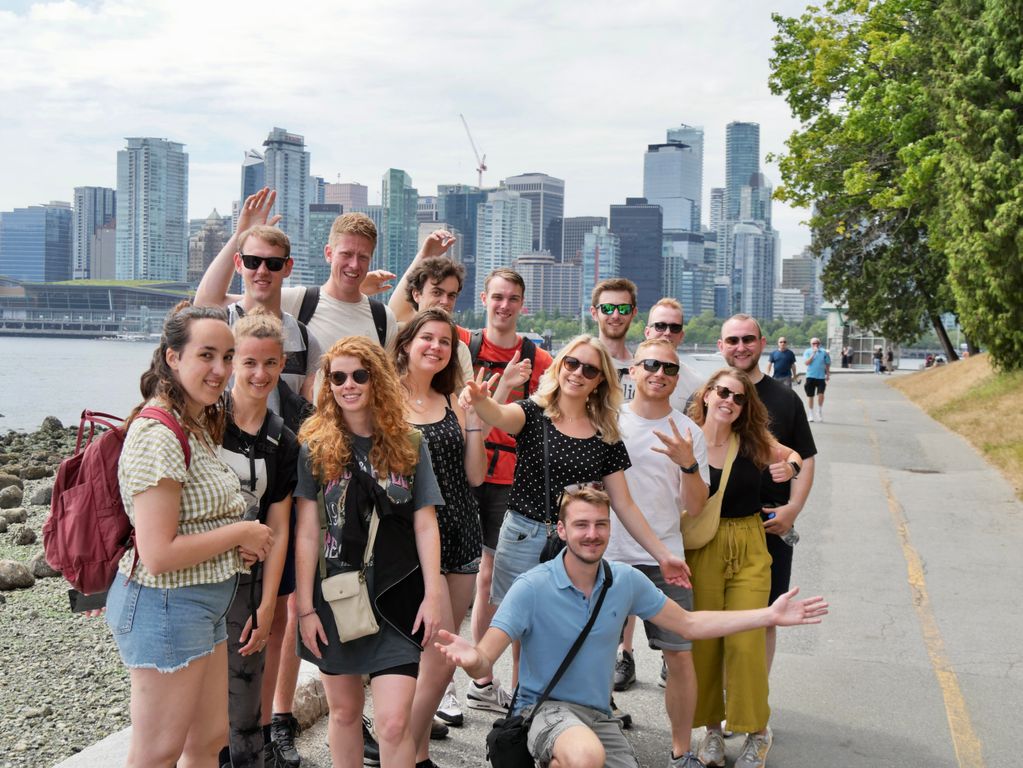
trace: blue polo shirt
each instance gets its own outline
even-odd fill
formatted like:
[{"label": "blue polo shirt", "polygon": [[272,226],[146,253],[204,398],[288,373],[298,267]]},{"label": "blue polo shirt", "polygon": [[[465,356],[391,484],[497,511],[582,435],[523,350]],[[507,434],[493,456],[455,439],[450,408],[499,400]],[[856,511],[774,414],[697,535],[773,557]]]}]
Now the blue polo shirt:
[{"label": "blue polo shirt", "polygon": [[813,347],[810,347],[804,352],[803,359],[807,369],[806,374],[806,378],[825,379],[827,367],[831,364],[830,354],[820,346],[815,354]]},{"label": "blue polo shirt", "polygon": [[[516,712],[534,704],[547,686],[588,619],[604,582],[603,567],[599,570],[596,583],[589,599],[572,584],[565,569],[563,554],[518,576],[498,609],[491,624],[522,644],[519,671],[519,688]],[[648,620],[663,608],[667,598],[648,578],[630,565],[611,561],[612,582],[598,617],[585,642],[549,698],[583,705],[610,714],[609,703],[613,679],[613,671],[621,629],[630,613]]]}]

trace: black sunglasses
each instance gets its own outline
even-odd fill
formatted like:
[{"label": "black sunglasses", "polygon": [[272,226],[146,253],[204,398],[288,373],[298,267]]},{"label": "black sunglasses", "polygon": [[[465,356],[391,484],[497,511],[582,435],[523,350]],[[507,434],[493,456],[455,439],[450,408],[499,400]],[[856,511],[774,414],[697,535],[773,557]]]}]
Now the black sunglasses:
[{"label": "black sunglasses", "polygon": [[336,386],[343,386],[350,376],[356,384],[363,385],[369,381],[370,377],[370,371],[360,368],[349,374],[343,371],[331,371],[328,377],[331,383]]},{"label": "black sunglasses", "polygon": [[726,400],[731,398],[734,403],[739,406],[744,406],[747,401],[747,394],[735,392],[725,386],[719,385],[715,385],[714,388],[719,398]]},{"label": "black sunglasses", "polygon": [[613,315],[616,309],[621,316],[629,315],[633,312],[634,305],[630,303],[623,303],[619,304],[611,303],[602,303],[597,305],[601,313],[608,316]]},{"label": "black sunglasses", "polygon": [[677,334],[683,331],[683,325],[679,323],[655,322],[649,325],[652,327],[658,332],[662,333],[669,329],[671,333]]},{"label": "black sunglasses", "polygon": [[262,257],[246,254],[240,254],[242,262],[245,268],[256,272],[261,264],[266,266],[267,269],[272,272],[277,272],[282,270],[288,259],[284,257]]},{"label": "black sunglasses", "polygon": [[669,363],[655,359],[645,359],[634,363],[637,365],[641,365],[645,371],[652,374],[657,372],[659,369],[663,369],[664,374],[670,376],[674,376],[678,375],[680,369],[680,365],[676,363]]},{"label": "black sunglasses", "polygon": [[741,342],[746,345],[750,345],[756,342],[758,339],[757,335],[749,334],[741,337],[735,336],[730,336],[723,339],[726,345],[731,346],[737,346]]},{"label": "black sunglasses", "polygon": [[567,356],[563,358],[563,365],[569,372],[573,372],[581,367],[582,374],[585,378],[590,380],[594,379],[601,373],[600,369],[592,365],[584,363],[572,356]]}]

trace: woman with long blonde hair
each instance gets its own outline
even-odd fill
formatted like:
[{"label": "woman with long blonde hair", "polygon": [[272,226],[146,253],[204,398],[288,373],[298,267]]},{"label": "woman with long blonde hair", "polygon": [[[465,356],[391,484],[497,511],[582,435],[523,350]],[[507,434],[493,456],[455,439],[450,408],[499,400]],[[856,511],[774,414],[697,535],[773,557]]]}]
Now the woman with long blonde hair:
[{"label": "woman with long blonde hair", "polygon": [[[325,354],[321,366],[325,381],[317,397],[317,412],[302,425],[299,435],[301,449],[296,490],[298,517],[296,534],[297,600],[302,657],[320,668],[330,710],[328,735],[334,767],[362,765],[363,674],[369,675],[374,702],[375,726],[383,765],[411,768],[415,762],[415,745],[409,722],[422,648],[438,630],[446,599],[440,573],[440,545],[435,506],[443,503],[426,444],[404,419],[404,399],[399,379],[383,349],[365,337],[343,337]],[[362,569],[379,631],[342,643],[331,607],[323,598],[321,568],[329,577]],[[363,560],[374,518],[379,526],[368,561]]]},{"label": "woman with long blonde hair", "polygon": [[622,400],[615,367],[603,343],[590,335],[581,335],[568,342],[541,378],[537,392],[530,398],[502,405],[490,398],[490,382],[484,382],[482,376],[467,384],[462,398],[472,404],[483,421],[516,437],[517,458],[508,511],[502,526],[495,558],[490,602],[499,605],[515,577],[537,564],[548,535],[556,528],[559,498],[565,487],[590,484],[602,487],[609,494],[615,512],[631,535],[656,559],[668,582],[688,584],[686,563],[667,549],[650,527],[630,495],[623,471],[632,465],[618,430],[618,409]]},{"label": "woman with long blonde hair", "polygon": [[[720,522],[714,537],[703,547],[685,552],[691,569],[695,610],[740,610],[767,607],[771,585],[771,560],[761,519],[760,485],[764,469],[769,469],[774,482],[789,482],[799,471],[802,461],[798,453],[778,443],[768,430],[768,414],[749,375],[736,368],[721,368],[693,396],[688,415],[701,427],[705,436],[711,477],[710,497],[701,514],[706,515],[715,504],[720,507]],[[748,734],[741,750],[742,765],[763,765],[772,740],[769,726],[768,681],[765,633],[761,628],[714,639],[693,641],[692,655],[697,678],[697,701],[693,727],[705,726],[708,732],[696,756],[707,766],[725,766],[722,720],[730,730]],[[724,695],[725,678],[728,690],[727,701]]]}]

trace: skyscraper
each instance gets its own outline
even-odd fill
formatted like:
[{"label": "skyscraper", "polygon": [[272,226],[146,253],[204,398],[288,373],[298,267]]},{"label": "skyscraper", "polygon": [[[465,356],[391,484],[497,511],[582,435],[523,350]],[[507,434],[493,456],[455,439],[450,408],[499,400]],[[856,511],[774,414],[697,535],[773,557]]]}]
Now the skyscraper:
[{"label": "skyscraper", "polygon": [[241,171],[241,194],[240,199],[243,203],[246,198],[262,189],[265,185],[265,163],[263,155],[255,148],[245,151]]},{"label": "skyscraper", "polygon": [[102,187],[75,187],[74,194],[72,223],[73,239],[72,262],[72,279],[86,279],[94,277],[91,270],[93,260],[92,247],[95,234],[100,229],[114,223],[116,215],[116,194],[114,189]]},{"label": "skyscraper", "polygon": [[703,128],[682,125],[679,129],[669,129],[667,143],[649,145],[644,158],[644,195],[650,203],[661,205],[663,213],[663,227],[665,231],[677,231],[700,232],[702,202]]},{"label": "skyscraper", "polygon": [[725,218],[734,221],[740,221],[741,188],[749,184],[751,176],[759,172],[759,141],[760,129],[758,123],[732,122],[726,126],[726,176],[725,199]]},{"label": "skyscraper", "polygon": [[54,201],[48,204],[16,209],[12,211],[0,213],[0,274],[19,280],[37,282],[50,282],[70,279],[72,256],[72,209],[70,203]]},{"label": "skyscraper", "polygon": [[187,239],[188,156],[183,150],[183,144],[158,138],[127,138],[127,146],[117,154],[116,230],[117,234],[116,254],[117,278],[124,280],[158,280],[185,281],[187,271],[188,245]]},{"label": "skyscraper", "polygon": [[276,199],[273,212],[282,216],[278,226],[290,237],[294,266],[289,281],[297,285],[311,284],[312,280],[308,250],[308,223],[310,154],[305,150],[304,136],[288,133],[285,129],[274,127],[264,142],[265,185],[276,191]]},{"label": "skyscraper", "polygon": [[773,301],[775,284],[774,233],[750,222],[736,224],[733,228],[734,256],[732,287],[732,306],[736,311],[740,311],[762,320],[774,319]]},{"label": "skyscraper", "polygon": [[387,236],[383,267],[399,276],[405,272],[417,252],[418,222],[417,218],[418,200],[418,192],[412,185],[411,177],[403,170],[391,168],[382,177],[382,203],[387,209]]},{"label": "skyscraper", "polygon": [[190,284],[197,285],[209,266],[230,237],[230,217],[222,217],[215,208],[205,220],[201,228],[189,238],[189,257],[187,279]]},{"label": "skyscraper", "polygon": [[607,227],[608,221],[606,217],[598,216],[580,216],[554,219],[548,229],[548,241],[549,249],[556,260],[568,263],[581,263],[583,243],[586,234],[592,232],[594,226]]},{"label": "skyscraper", "polygon": [[668,129],[666,137],[668,142],[679,142],[690,147],[692,155],[695,160],[692,166],[692,173],[691,178],[687,173],[687,181],[689,188],[695,195],[696,207],[695,225],[691,231],[699,232],[703,224],[702,213],[704,142],[704,130],[702,126],[691,126],[683,123],[677,127]]},{"label": "skyscraper", "polygon": [[509,267],[514,259],[531,253],[531,237],[532,229],[531,204],[529,200],[510,190],[503,189],[487,193],[486,201],[479,204],[476,223],[475,272],[474,281],[476,309],[480,309],[479,295],[483,292],[485,279],[488,273],[497,267]]},{"label": "skyscraper", "polygon": [[620,238],[620,275],[634,281],[638,290],[638,305],[641,311],[648,310],[662,295],[662,236],[663,232],[661,207],[650,203],[644,198],[627,198],[624,205],[616,204],[610,205],[610,229]]},{"label": "skyscraper", "polygon": [[357,183],[339,183],[327,183],[324,188],[324,204],[340,204],[346,212],[356,209],[368,207],[368,187]]},{"label": "skyscraper", "polygon": [[573,263],[557,263],[552,255],[546,253],[538,254],[533,253],[515,258],[510,266],[522,276],[526,286],[525,291],[526,305],[530,314],[542,311],[550,313],[556,312],[569,317],[578,315],[581,306],[580,291],[580,266]]},{"label": "skyscraper", "polygon": [[487,193],[474,186],[459,184],[438,185],[437,214],[439,220],[446,222],[461,233],[462,243],[462,262],[466,271],[464,287],[454,308],[458,311],[470,311],[475,307],[476,261],[476,238],[479,204],[486,200]]},{"label": "skyscraper", "polygon": [[310,204],[309,209],[309,239],[308,243],[309,259],[308,258],[311,284],[318,285],[325,283],[329,277],[330,271],[330,266],[325,259],[324,250],[329,240],[329,235],[333,224],[337,217],[341,215],[343,211],[341,204],[322,203],[324,204]]},{"label": "skyscraper", "polygon": [[565,181],[542,173],[531,172],[524,174],[510,177],[501,182],[501,186],[518,193],[532,204],[531,222],[532,228],[532,250],[536,252],[551,249],[547,243],[547,230],[553,220],[563,216]]},{"label": "skyscraper", "polygon": [[580,309],[584,314],[588,314],[593,289],[597,283],[603,280],[621,275],[621,243],[618,235],[608,230],[607,225],[595,225],[584,236],[581,248],[581,257],[580,264],[581,270]]}]

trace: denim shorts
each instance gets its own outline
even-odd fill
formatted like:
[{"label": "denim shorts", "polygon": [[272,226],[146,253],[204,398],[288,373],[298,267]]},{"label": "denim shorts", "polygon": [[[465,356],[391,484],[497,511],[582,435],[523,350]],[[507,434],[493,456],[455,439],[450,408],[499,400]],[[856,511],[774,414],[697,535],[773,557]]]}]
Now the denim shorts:
[{"label": "denim shorts", "polygon": [[166,589],[143,586],[117,573],[107,595],[106,620],[116,642],[123,662],[129,668],[147,668],[166,673],[175,672],[187,666],[193,660],[212,653],[216,645],[227,640],[226,615],[237,588],[237,576],[218,583]]},{"label": "denim shorts", "polygon": [[547,539],[547,528],[545,524],[534,521],[513,510],[508,510],[501,527],[495,554],[491,590],[491,604],[498,605],[507,593],[516,577],[539,564],[540,556]]}]

